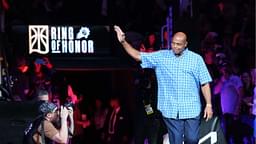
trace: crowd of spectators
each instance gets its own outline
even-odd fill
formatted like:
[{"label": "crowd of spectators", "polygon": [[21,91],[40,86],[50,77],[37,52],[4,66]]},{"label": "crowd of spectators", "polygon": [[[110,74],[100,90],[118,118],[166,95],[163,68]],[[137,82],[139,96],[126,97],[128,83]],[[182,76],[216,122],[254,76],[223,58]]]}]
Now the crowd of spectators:
[{"label": "crowd of spectators", "polygon": [[[222,0],[224,1],[204,2],[204,6],[200,6],[200,12],[197,19],[200,26],[199,30],[200,36],[200,46],[197,50],[203,57],[213,80],[211,84],[212,92],[212,97],[213,107],[215,115],[221,118],[222,126],[224,132],[228,143],[254,143],[255,139],[255,133],[253,134],[254,127],[253,122],[254,118],[253,107],[255,83],[253,71],[254,71],[256,65],[255,54],[255,41],[254,43],[255,35],[255,8],[251,5],[255,5],[254,1],[236,1]],[[160,42],[151,37],[155,35],[159,35],[159,31],[154,34],[146,34],[144,39],[137,49],[144,52],[150,52],[166,48],[167,44],[164,42],[165,47],[160,47]],[[150,39],[155,42],[153,49],[149,41]],[[166,31],[162,37],[166,38]],[[190,48],[195,50],[195,48],[188,47]]]},{"label": "crowd of spectators", "polygon": [[214,104],[215,113],[222,118],[223,126],[226,136],[227,142],[240,143],[252,143],[254,126],[253,125],[253,117],[252,110],[254,81],[251,77],[253,77],[251,72],[255,67],[255,29],[253,25],[255,24],[255,9],[251,5],[255,2],[251,1],[227,1],[219,1],[215,3],[209,3],[210,9],[204,9],[203,13],[200,14],[201,30],[200,28],[201,44],[200,51],[204,57],[207,65],[213,77],[212,90],[213,95],[212,99]]},{"label": "crowd of spectators", "polygon": [[[131,131],[129,127],[131,126],[130,116],[128,116],[127,111],[123,106],[123,102],[121,102],[119,95],[114,95],[108,98],[101,98],[104,96],[85,96],[82,91],[77,90],[75,85],[70,84],[68,80],[61,72],[57,71],[49,58],[45,56],[39,56],[31,60],[25,57],[17,58],[16,62],[10,72],[12,79],[12,85],[10,85],[10,92],[3,96],[7,101],[26,102],[31,102],[39,106],[45,103],[50,103],[55,105],[59,109],[63,106],[73,108],[72,117],[73,129],[71,134],[69,134],[69,143],[106,144],[112,144],[129,143],[131,140]],[[60,127],[57,119],[55,124],[57,128]],[[45,137],[52,139],[49,134]]]}]

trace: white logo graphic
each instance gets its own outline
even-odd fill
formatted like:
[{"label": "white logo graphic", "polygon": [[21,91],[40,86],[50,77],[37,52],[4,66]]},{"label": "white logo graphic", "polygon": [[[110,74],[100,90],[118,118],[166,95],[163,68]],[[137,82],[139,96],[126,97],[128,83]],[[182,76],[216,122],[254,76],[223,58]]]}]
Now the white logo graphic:
[{"label": "white logo graphic", "polygon": [[29,54],[30,54],[34,52],[41,54],[45,54],[49,53],[49,30],[47,25],[30,25],[29,28]]},{"label": "white logo graphic", "polygon": [[77,34],[76,37],[76,39],[80,39],[84,37],[86,39],[87,39],[90,33],[90,32],[89,28],[85,27],[81,27],[81,28]]}]

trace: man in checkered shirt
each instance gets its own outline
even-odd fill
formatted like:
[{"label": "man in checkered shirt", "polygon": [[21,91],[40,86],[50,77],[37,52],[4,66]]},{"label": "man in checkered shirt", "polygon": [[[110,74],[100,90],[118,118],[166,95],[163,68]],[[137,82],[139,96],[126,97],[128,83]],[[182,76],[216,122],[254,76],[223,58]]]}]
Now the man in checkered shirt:
[{"label": "man in checkered shirt", "polygon": [[190,144],[197,144],[199,140],[199,129],[201,108],[200,95],[200,90],[202,91],[206,104],[204,111],[204,118],[207,120],[211,118],[213,114],[211,100],[211,95],[209,83],[213,81],[201,56],[187,49],[187,39],[186,34],[182,32],[178,32],[174,34],[171,44],[172,48],[171,50],[162,50],[150,53],[140,52],[131,46],[125,39],[125,35],[119,26],[114,26],[119,41],[130,56],[137,61],[141,63],[141,68],[152,68],[155,70],[158,84],[158,109],[162,112],[163,118],[167,127],[168,131],[170,144],[182,144],[183,141]]}]

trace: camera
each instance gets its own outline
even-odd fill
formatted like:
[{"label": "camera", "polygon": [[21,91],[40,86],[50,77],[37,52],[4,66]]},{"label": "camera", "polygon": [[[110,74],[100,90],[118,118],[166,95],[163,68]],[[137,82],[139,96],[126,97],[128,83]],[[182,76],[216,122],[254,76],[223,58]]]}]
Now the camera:
[{"label": "camera", "polygon": [[74,108],[74,103],[70,101],[69,101],[65,103],[64,104],[63,106],[67,108],[71,107]]}]

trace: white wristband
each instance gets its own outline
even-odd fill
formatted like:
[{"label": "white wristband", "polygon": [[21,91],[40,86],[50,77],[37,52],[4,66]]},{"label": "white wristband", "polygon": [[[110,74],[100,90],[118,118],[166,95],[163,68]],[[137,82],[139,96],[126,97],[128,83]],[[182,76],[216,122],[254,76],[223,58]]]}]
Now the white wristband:
[{"label": "white wristband", "polygon": [[206,107],[212,107],[212,104],[206,104]]}]

